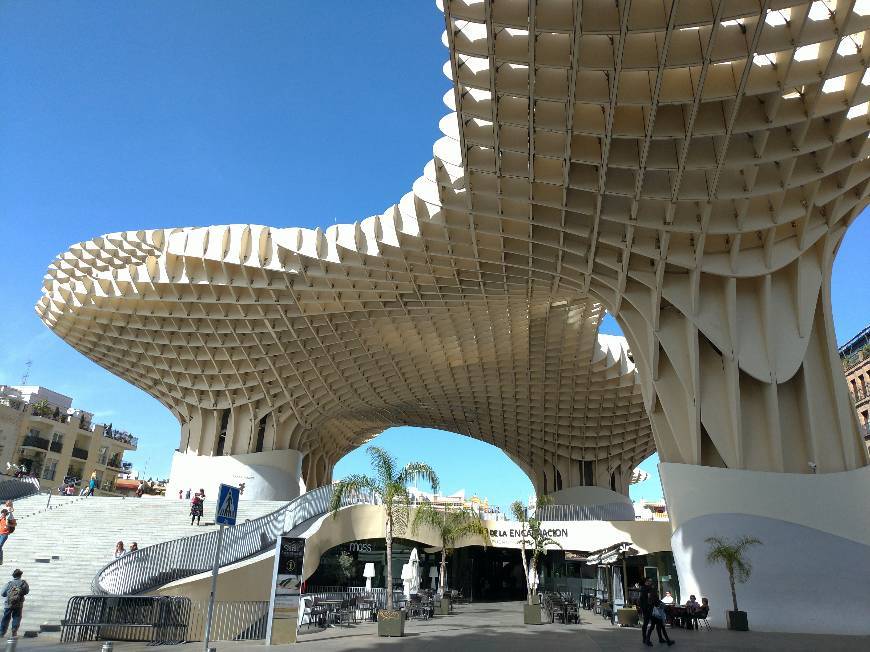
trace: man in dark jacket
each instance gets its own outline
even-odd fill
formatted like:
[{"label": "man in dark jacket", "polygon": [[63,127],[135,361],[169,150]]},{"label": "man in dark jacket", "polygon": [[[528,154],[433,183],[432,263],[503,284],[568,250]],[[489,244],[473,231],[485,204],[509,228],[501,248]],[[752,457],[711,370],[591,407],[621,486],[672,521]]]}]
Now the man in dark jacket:
[{"label": "man in dark jacket", "polygon": [[646,578],[641,589],[638,605],[640,608],[643,619],[642,626],[642,636],[644,645],[652,646],[650,639],[652,632],[653,626],[651,618],[653,606],[651,598],[651,594],[653,589],[652,579]]},{"label": "man in dark jacket", "polygon": [[12,574],[12,580],[8,582],[6,586],[2,592],[2,596],[6,598],[5,603],[5,607],[0,625],[0,638],[5,636],[11,620],[12,626],[12,636],[16,638],[22,617],[23,607],[25,597],[29,592],[29,587],[26,581],[22,579],[23,572],[19,569],[15,569]]}]

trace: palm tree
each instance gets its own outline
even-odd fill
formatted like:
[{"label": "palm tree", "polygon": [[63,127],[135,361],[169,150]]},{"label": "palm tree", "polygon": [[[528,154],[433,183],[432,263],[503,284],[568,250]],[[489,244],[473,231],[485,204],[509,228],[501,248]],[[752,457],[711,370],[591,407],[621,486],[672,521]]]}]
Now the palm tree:
[{"label": "palm tree", "polygon": [[738,612],[738,607],[735,588],[735,582],[743,583],[749,579],[752,571],[751,562],[745,556],[746,549],[753,545],[762,545],[761,541],[753,537],[744,536],[732,541],[723,537],[708,537],[705,542],[710,545],[707,555],[707,562],[711,564],[718,563],[723,563],[728,573],[734,611]]},{"label": "palm tree", "polygon": [[441,542],[441,553],[439,594],[443,596],[446,583],[446,555],[454,550],[456,541],[462,538],[472,536],[480,536],[484,542],[484,547],[491,544],[489,532],[481,520],[478,514],[468,508],[440,509],[429,503],[425,503],[416,509],[413,521],[412,529],[416,531],[421,526],[428,526],[437,531]]},{"label": "palm tree", "polygon": [[336,483],[331,498],[330,510],[335,518],[346,494],[360,492],[369,492],[383,504],[385,516],[386,570],[387,587],[386,594],[386,608],[393,611],[392,578],[392,543],[394,534],[401,534],[407,528],[410,505],[410,495],[408,491],[408,484],[418,479],[426,480],[436,492],[440,483],[436,474],[429,465],[421,462],[413,462],[400,469],[397,460],[381,448],[372,446],[366,449],[376,476],[354,474]]},{"label": "palm tree", "polygon": [[[553,503],[552,498],[548,496],[542,496],[538,498],[534,517],[528,519],[525,506],[519,501],[514,501],[511,505],[511,511],[515,519],[522,524],[520,543],[523,568],[526,580],[528,605],[533,604],[533,588],[531,582],[531,577],[536,576],[538,560],[546,551],[548,547],[562,547],[558,542],[545,534],[541,527],[541,522],[537,515],[537,510],[542,507]],[[531,558],[527,560],[526,552],[527,548],[531,548]]]}]

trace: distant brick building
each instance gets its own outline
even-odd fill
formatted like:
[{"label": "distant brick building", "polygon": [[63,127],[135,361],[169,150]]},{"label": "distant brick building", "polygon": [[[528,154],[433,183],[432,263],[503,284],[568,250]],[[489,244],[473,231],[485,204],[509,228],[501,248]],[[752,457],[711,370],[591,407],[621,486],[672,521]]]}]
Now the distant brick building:
[{"label": "distant brick building", "polygon": [[851,397],[853,399],[864,439],[870,449],[870,326],[869,325],[839,349]]}]

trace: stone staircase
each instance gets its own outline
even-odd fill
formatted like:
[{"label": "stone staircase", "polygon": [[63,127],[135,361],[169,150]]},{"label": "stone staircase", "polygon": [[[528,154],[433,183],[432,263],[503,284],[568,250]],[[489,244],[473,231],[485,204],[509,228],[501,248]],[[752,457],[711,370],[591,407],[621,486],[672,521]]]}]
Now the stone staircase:
[{"label": "stone staircase", "polygon": [[[15,501],[15,510],[18,526],[3,548],[4,558],[0,571],[0,587],[5,586],[15,568],[21,568],[30,586],[30,593],[26,599],[21,630],[34,631],[46,624],[53,629],[64,616],[67,602],[71,596],[90,594],[92,582],[97,571],[112,559],[116,541],[123,540],[127,548],[135,540],[140,548],[169,540],[202,533],[214,528],[215,501],[206,501],[201,526],[190,526],[189,501],[159,497],[127,498],[89,497],[85,498],[53,496],[48,509],[46,493]],[[239,522],[260,517],[277,509],[287,503],[276,501],[248,501],[243,498],[239,507]]]}]

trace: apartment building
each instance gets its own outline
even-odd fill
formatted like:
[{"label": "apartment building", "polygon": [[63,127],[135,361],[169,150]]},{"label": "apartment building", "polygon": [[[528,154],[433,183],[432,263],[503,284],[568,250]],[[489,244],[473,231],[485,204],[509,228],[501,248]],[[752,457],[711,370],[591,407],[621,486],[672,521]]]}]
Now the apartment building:
[{"label": "apartment building", "polygon": [[862,434],[870,450],[870,326],[867,326],[845,344],[838,349],[843,365],[850,394],[855,406]]},{"label": "apartment building", "polygon": [[137,448],[137,438],[108,424],[94,424],[92,413],[72,407],[72,398],[40,386],[12,386],[0,385],[0,473],[13,474],[17,467],[24,468],[48,487],[59,486],[66,478],[87,479],[95,470],[100,490],[113,492],[117,476],[122,468],[124,452]]}]

